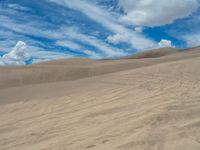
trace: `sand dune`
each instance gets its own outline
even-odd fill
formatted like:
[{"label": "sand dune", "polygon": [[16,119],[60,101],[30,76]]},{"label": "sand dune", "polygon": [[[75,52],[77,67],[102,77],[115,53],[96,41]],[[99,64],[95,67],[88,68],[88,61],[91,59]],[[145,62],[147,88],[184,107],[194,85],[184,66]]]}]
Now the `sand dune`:
[{"label": "sand dune", "polygon": [[197,47],[190,50],[171,52],[158,57],[157,52],[155,57],[142,57],[135,59],[101,60],[95,61],[84,59],[60,60],[51,62],[47,62],[25,67],[9,67],[0,68],[0,149],[3,150],[91,150],[178,150],[200,150],[200,144],[200,68],[200,48]]},{"label": "sand dune", "polygon": [[174,48],[160,48],[162,49],[157,49],[149,51],[147,51],[139,52],[134,55],[130,57],[127,58],[135,59],[150,58],[156,58],[160,57],[165,56],[176,53],[178,51]]},{"label": "sand dune", "polygon": [[174,61],[193,57],[197,57],[200,55],[198,51],[200,48],[191,49],[187,51],[183,51],[181,52],[171,48],[161,48],[163,49],[152,50],[154,51],[142,52],[137,54],[131,57],[125,59],[109,60],[91,60],[82,58],[72,59],[65,59],[59,60],[40,63],[28,66],[12,67],[0,67],[0,89],[7,88],[15,86],[19,86],[32,84],[45,83],[63,81],[67,81],[80,79],[95,76],[104,74],[111,73],[148,66],[170,61]]}]

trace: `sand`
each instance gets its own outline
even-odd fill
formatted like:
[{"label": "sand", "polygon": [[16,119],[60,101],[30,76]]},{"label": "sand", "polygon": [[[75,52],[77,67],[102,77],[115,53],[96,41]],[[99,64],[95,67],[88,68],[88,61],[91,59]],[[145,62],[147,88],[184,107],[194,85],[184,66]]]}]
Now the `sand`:
[{"label": "sand", "polygon": [[[199,47],[179,52],[175,51],[161,55],[157,55],[149,57],[132,58],[128,58],[113,60],[103,60],[95,61],[84,59],[73,59],[52,61],[24,67],[4,67],[0,68],[0,150],[181,150],[200,150],[200,144],[200,49]],[[159,52],[163,54],[163,48]]]}]

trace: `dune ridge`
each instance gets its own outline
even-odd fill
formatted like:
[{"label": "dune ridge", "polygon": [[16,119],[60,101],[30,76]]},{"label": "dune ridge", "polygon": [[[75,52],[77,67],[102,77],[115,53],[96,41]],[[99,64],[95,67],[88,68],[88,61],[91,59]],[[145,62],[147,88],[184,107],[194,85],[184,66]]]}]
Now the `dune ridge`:
[{"label": "dune ridge", "polygon": [[127,57],[131,59],[135,59],[150,58],[156,58],[160,57],[165,56],[176,53],[178,51],[174,48],[172,48],[168,47],[170,48],[162,48],[158,49],[150,50],[139,52],[133,55],[134,56]]},{"label": "dune ridge", "polygon": [[84,58],[63,59],[59,60],[39,63],[28,66],[12,67],[0,67],[0,89],[4,88],[8,88],[14,86],[19,86],[31,84],[43,83],[67,81],[75,80],[104,74],[117,72],[125,70],[138,68],[170,61],[174,61],[194,57],[199,57],[199,52],[198,54],[199,47],[185,51],[178,51],[172,48],[166,48],[158,49],[146,52],[141,52],[131,57],[122,59],[112,60],[92,60]]}]

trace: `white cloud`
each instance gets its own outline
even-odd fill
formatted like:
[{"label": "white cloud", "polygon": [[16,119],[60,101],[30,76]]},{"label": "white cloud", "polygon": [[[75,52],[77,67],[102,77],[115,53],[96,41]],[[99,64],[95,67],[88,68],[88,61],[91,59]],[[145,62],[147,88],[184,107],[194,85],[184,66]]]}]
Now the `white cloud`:
[{"label": "white cloud", "polygon": [[186,43],[188,48],[189,47],[193,47],[200,46],[200,33],[195,33],[197,34],[192,33],[194,34],[185,35],[181,37],[179,38],[182,38]]},{"label": "white cloud", "polygon": [[17,42],[16,46],[8,53],[4,55],[1,57],[0,58],[0,65],[24,65],[26,60],[30,59],[30,56],[27,51],[27,47],[25,42],[20,41],[18,42]]},{"label": "white cloud", "polygon": [[93,36],[88,35],[81,33],[77,28],[71,27],[67,27],[69,28],[63,28],[62,27],[61,32],[66,33],[67,33],[68,37],[66,38],[69,38],[71,40],[77,40],[84,43],[84,44],[88,44],[92,46],[97,48],[105,57],[110,57],[123,56],[127,54],[122,50],[117,48],[115,48],[104,42],[100,40]]},{"label": "white cloud", "polygon": [[[56,44],[60,46],[63,46],[69,48],[73,50],[80,51],[84,53],[90,57],[88,58],[96,59],[100,59],[101,57],[96,52],[86,49],[79,44],[76,43],[72,41],[66,40],[62,40],[64,41],[57,41]],[[73,35],[74,34],[77,34],[76,31],[70,31],[72,32],[76,32],[71,34]],[[95,46],[97,44],[90,43]],[[76,36],[71,37],[73,38]],[[84,37],[87,38],[89,37]],[[83,36],[82,34],[81,36]]]},{"label": "white cloud", "polygon": [[141,1],[135,0],[119,0],[119,5],[121,6],[125,13],[125,15],[120,18],[121,21],[129,24],[145,26],[158,26],[167,24],[171,23],[175,20],[177,19],[186,17],[198,9],[199,5],[198,0],[139,0]]},{"label": "white cloud", "polygon": [[[64,27],[61,24],[60,28],[55,29],[51,30],[46,30],[46,26],[52,25],[46,22],[41,24],[36,20],[30,21],[28,20],[23,23],[18,22],[8,16],[4,15],[0,16],[1,26],[21,35],[25,34],[37,36],[52,39],[56,41],[55,45],[67,47],[71,49],[84,52],[84,51],[88,52],[84,45],[94,46],[98,50],[89,56],[92,58],[94,58],[96,54],[99,57],[115,57],[124,56],[128,54],[126,50],[122,50],[114,47],[104,40],[103,39],[99,39],[94,35],[89,35],[81,32],[81,30],[76,30]],[[154,41],[147,38],[140,33],[130,30],[120,23],[118,21],[117,17],[104,9],[87,0],[81,1],[83,0],[72,0],[74,1],[62,0],[59,1],[55,0],[48,0],[53,1],[60,4],[75,10],[80,11],[92,19],[108,29],[114,33],[109,37],[121,35],[121,41],[120,39],[116,41],[116,44],[121,42],[125,42],[129,44],[131,48],[138,49],[144,49],[152,47],[152,45],[157,45]],[[36,46],[38,50],[31,49],[35,54],[41,47],[33,42],[28,42],[31,43],[32,44],[28,46]],[[80,45],[72,41],[76,41],[84,44]],[[63,53],[59,55],[66,57]],[[9,35],[9,39],[13,36]],[[47,60],[48,59],[48,55],[46,55]],[[15,5],[10,7],[16,7]],[[112,41],[109,42],[112,43]],[[19,38],[22,39],[24,38]]]},{"label": "white cloud", "polygon": [[35,57],[32,59],[32,63],[36,63],[40,62],[53,60],[60,59],[68,58],[72,58],[73,56],[67,54],[56,52],[44,51],[40,50],[38,51],[34,51],[31,53],[32,57]]},{"label": "white cloud", "polygon": [[[88,58],[94,59],[98,59],[103,58],[98,54],[96,54],[98,53],[91,50],[86,49],[79,44],[76,43],[68,40],[64,40],[62,41],[57,41],[56,44],[60,46],[63,46],[69,48],[73,50],[80,51],[84,53],[90,57]],[[91,42],[91,44],[95,46],[95,44],[92,44]],[[78,34],[76,33],[71,33],[74,34]],[[75,31],[70,31],[73,32]],[[84,37],[87,38],[89,37]],[[83,36],[82,34],[81,36]],[[74,39],[74,36],[73,37]]]},{"label": "white cloud", "polygon": [[89,50],[84,50],[83,52],[88,55],[89,55],[89,58],[94,59],[99,59],[103,58],[99,56],[96,52]]},{"label": "white cloud", "polygon": [[73,50],[81,50],[82,48],[82,46],[72,41],[66,40],[60,40],[62,41],[58,41],[57,40],[56,45],[65,47],[69,48]]},{"label": "white cloud", "polygon": [[[71,1],[67,0],[59,0],[61,1],[53,0],[49,0],[49,1],[57,3],[67,7],[81,12],[86,15],[90,18],[96,22],[100,23],[100,24],[108,29],[114,33],[109,37],[117,35],[116,36],[120,35],[121,37],[127,35],[130,39],[126,41],[127,43],[131,45],[132,48],[137,49],[146,49],[156,45],[156,43],[152,40],[148,38],[137,32],[133,31],[129,29],[125,26],[121,24],[116,16],[112,14],[108,11],[104,9],[99,7],[90,1],[86,0],[75,0]],[[117,41],[120,42],[120,40]],[[121,41],[124,42],[124,41],[125,40]]]},{"label": "white cloud", "polygon": [[82,33],[81,32],[78,28],[68,27],[61,26],[60,28],[53,30],[45,30],[44,27],[42,27],[38,26],[38,22],[34,22],[19,24],[13,21],[13,20],[6,16],[0,16],[0,21],[2,20],[1,26],[8,28],[13,31],[18,33],[25,34],[29,34],[42,37],[49,38],[53,39],[57,41],[56,43],[58,46],[62,46],[74,49],[75,48],[77,48],[77,50],[81,50],[83,49],[79,46],[82,46],[72,41],[75,40],[80,42],[84,42],[84,44],[87,44],[95,47],[105,54],[105,57],[113,57],[127,55],[123,53],[123,51],[116,48],[114,48],[105,42],[105,41],[97,39],[95,36],[93,36]]},{"label": "white cloud", "polygon": [[[150,49],[156,46],[156,43],[152,41],[147,39],[148,38],[143,38],[143,37],[140,33],[136,32],[133,33],[135,34],[129,33],[121,33],[123,34],[118,33],[113,35],[108,36],[107,41],[113,44],[118,44],[126,42],[127,43],[133,48],[140,49],[138,50],[143,50]],[[142,38],[137,38],[140,37]]]},{"label": "white cloud", "polygon": [[33,58],[32,63],[36,63],[36,62],[52,60],[64,58],[71,58],[72,56],[68,54],[58,52],[46,51],[47,50],[34,46],[30,46],[32,45],[27,46],[27,45],[25,42],[19,41],[13,49],[9,52],[1,57],[0,58],[0,64],[1,66],[10,65],[22,65],[26,64],[26,61],[30,59],[31,56]]},{"label": "white cloud", "polygon": [[31,9],[20,5],[18,4],[13,3],[11,4],[6,5],[9,6],[7,7],[14,10],[23,11],[31,11]]},{"label": "white cloud", "polygon": [[111,35],[107,37],[107,41],[114,44],[118,44],[123,42],[127,42],[129,38],[126,34],[114,34],[116,35]]},{"label": "white cloud", "polygon": [[56,45],[61,46],[67,47],[74,50],[75,49],[80,51],[85,49],[82,46],[72,41],[75,40],[80,42],[84,42],[84,44],[92,45],[93,46],[97,48],[106,55],[104,56],[106,57],[110,57],[121,56],[126,55],[123,51],[116,48],[114,48],[105,42],[96,38],[97,37],[81,33],[78,29],[79,28],[67,27],[68,28],[61,26],[60,28],[53,30],[45,30],[37,25],[38,22],[34,22],[21,24],[18,24],[9,18],[5,16],[0,16],[0,22],[2,19],[2,21],[1,25],[8,28],[13,31],[18,33],[25,34],[29,34],[33,35],[38,36],[38,35],[42,37],[49,38],[57,40]]},{"label": "white cloud", "polygon": [[158,43],[159,48],[170,47],[175,47],[171,44],[173,43],[169,40],[163,39]]},{"label": "white cloud", "polygon": [[141,27],[135,27],[135,31],[140,33],[141,32],[143,31],[143,28]]}]

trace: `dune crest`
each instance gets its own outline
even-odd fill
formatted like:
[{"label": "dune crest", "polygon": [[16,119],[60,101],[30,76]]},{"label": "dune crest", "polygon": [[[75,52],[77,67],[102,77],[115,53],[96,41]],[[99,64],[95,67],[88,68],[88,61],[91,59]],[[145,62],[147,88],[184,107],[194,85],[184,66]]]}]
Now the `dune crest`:
[{"label": "dune crest", "polygon": [[168,48],[163,48],[152,50],[145,51],[136,53],[136,54],[130,57],[127,58],[136,59],[151,58],[157,58],[165,56],[176,53],[178,51],[174,48],[170,48],[170,47]]}]

